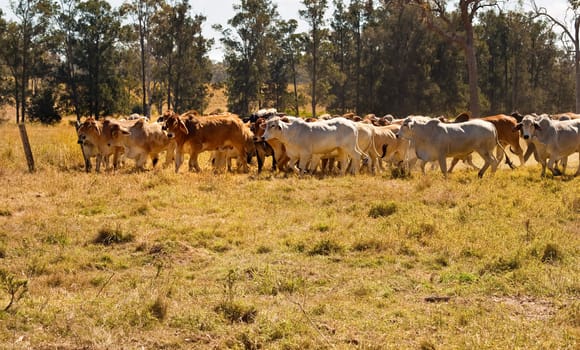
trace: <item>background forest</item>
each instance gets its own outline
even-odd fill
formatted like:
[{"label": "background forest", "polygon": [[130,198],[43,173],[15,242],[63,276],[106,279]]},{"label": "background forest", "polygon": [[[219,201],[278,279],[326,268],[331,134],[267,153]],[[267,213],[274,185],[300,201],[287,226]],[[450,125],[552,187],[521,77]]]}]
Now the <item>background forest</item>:
[{"label": "background forest", "polygon": [[[559,112],[575,110],[575,84],[577,49],[568,47],[554,18],[537,8],[529,13],[503,9],[499,1],[461,0],[452,6],[444,1],[363,0],[303,0],[297,3],[301,19],[308,24],[308,31],[298,32],[298,20],[282,20],[273,0],[241,0],[233,2],[236,15],[213,27],[220,32],[224,55],[223,62],[211,62],[208,54],[215,42],[202,34],[202,26],[206,20],[189,1],[129,0],[117,8],[102,0],[14,0],[10,9],[0,10],[0,104],[16,106],[16,121],[33,120],[50,123],[59,121],[62,115],[95,116],[136,113],[151,115],[169,107],[179,112],[195,109],[207,112],[209,98],[216,89],[225,89],[228,110],[244,116],[259,108],[274,107],[292,114],[315,115],[323,111],[341,114],[347,112],[404,115],[413,114],[452,115],[469,109],[474,115],[519,112]],[[570,12],[577,11],[578,5],[570,1]]]}]

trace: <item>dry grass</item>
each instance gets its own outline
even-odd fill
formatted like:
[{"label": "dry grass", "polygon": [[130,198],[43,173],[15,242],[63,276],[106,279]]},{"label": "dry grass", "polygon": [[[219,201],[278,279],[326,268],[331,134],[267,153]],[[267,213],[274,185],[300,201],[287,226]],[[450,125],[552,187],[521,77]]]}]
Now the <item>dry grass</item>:
[{"label": "dry grass", "polygon": [[[136,174],[128,167],[116,173],[85,174],[73,127],[64,124],[54,127],[28,126],[38,171],[28,174],[16,126],[5,122],[0,128],[0,269],[15,280],[27,282],[27,292],[6,312],[0,311],[0,348],[17,349],[41,348],[86,349],[148,348],[343,349],[577,349],[580,325],[580,179],[541,179],[536,164],[511,171],[504,168],[478,181],[474,171],[459,170],[444,181],[438,172],[392,180],[390,175],[299,179],[293,176],[245,174],[213,174],[209,169],[200,174],[161,169]],[[8,304],[7,282],[0,287],[0,310]]]}]

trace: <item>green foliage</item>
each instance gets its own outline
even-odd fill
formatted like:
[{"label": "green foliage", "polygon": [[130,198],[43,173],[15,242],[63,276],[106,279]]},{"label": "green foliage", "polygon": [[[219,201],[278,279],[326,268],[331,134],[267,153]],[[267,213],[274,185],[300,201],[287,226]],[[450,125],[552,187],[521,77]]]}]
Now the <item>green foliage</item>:
[{"label": "green foliage", "polygon": [[28,109],[29,118],[33,121],[39,121],[44,124],[53,124],[57,123],[61,121],[61,116],[58,110],[57,110],[54,96],[54,92],[50,89],[45,89],[32,97],[30,105]]}]

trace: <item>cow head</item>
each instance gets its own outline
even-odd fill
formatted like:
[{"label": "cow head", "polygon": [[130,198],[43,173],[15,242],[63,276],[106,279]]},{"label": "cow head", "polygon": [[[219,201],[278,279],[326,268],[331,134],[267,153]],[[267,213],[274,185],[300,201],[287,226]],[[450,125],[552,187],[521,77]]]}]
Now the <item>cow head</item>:
[{"label": "cow head", "polygon": [[185,124],[182,120],[178,114],[171,111],[169,111],[162,117],[164,118],[162,130],[166,132],[168,138],[175,138],[178,133],[187,135],[189,132]]},{"label": "cow head", "polygon": [[515,129],[521,131],[523,139],[527,140],[534,136],[536,130],[541,130],[540,125],[537,120],[537,117],[531,115],[527,115],[523,117],[521,122],[516,125]]},{"label": "cow head", "polygon": [[413,117],[407,117],[403,122],[400,129],[399,130],[396,135],[397,138],[408,139],[412,138],[413,132],[413,128],[415,125],[416,121],[411,118]]},{"label": "cow head", "polygon": [[131,134],[129,130],[123,126],[115,122],[109,120],[105,120],[103,124],[103,128],[108,137],[107,138],[107,147],[119,146],[123,146],[123,138]]},{"label": "cow head", "polygon": [[278,117],[274,117],[266,122],[265,126],[265,130],[263,136],[263,138],[265,141],[276,138],[280,138],[280,134],[281,136],[283,129],[288,126]]},{"label": "cow head", "polygon": [[102,127],[93,117],[88,117],[85,121],[78,126],[77,131],[78,141],[77,139],[78,144],[84,145],[85,144],[94,144],[96,138],[100,137],[102,133]]}]

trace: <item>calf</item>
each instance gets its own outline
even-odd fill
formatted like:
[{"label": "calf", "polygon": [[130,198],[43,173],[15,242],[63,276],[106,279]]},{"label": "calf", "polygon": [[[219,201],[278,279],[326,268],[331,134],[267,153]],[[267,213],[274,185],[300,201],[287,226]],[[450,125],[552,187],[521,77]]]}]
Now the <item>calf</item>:
[{"label": "calf", "polygon": [[96,165],[95,170],[99,173],[101,163],[105,163],[105,170],[109,169],[109,158],[113,155],[113,168],[116,169],[121,156],[124,152],[124,147],[111,146],[112,130],[120,123],[127,126],[134,124],[134,121],[129,121],[123,122],[106,119],[103,121],[98,121],[90,117],[80,124],[77,130],[78,142],[83,148],[85,155],[89,157],[96,156]]},{"label": "calf", "polygon": [[135,159],[137,170],[144,170],[148,159],[151,158],[154,168],[158,161],[160,152],[167,151],[166,160],[166,165],[173,162],[175,146],[175,142],[166,135],[162,129],[162,125],[158,123],[148,123],[144,118],[138,118],[133,125],[127,127],[120,124],[115,124],[111,126],[111,135],[110,144],[115,147],[124,147],[126,158]]}]

